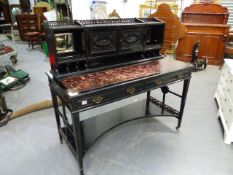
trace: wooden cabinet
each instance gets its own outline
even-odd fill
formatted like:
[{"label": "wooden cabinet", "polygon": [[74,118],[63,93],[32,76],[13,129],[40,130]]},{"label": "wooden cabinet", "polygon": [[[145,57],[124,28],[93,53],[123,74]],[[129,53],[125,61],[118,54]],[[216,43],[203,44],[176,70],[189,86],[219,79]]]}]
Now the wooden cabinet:
[{"label": "wooden cabinet", "polygon": [[233,142],[233,60],[227,59],[225,59],[225,61],[221,74],[220,79],[218,84],[217,89],[215,93],[215,97],[217,101],[219,107],[218,114],[216,114],[220,117],[224,130],[224,143],[228,144],[232,144],[230,143]]},{"label": "wooden cabinet", "polygon": [[5,23],[11,23],[11,18],[9,9],[9,5],[7,4],[0,4],[0,13],[4,14],[3,15],[3,19],[2,22]]},{"label": "wooden cabinet", "polygon": [[186,8],[182,14],[182,22],[187,28],[187,34],[184,38],[180,39],[178,45],[176,55],[176,59],[183,61],[190,62],[192,57],[192,49],[194,44],[198,41],[200,42],[199,58],[208,59],[209,64],[217,65],[221,64],[223,59],[226,40],[229,30],[229,25],[226,24],[228,16],[228,10],[222,6],[215,4],[203,3],[201,4],[194,4]]}]

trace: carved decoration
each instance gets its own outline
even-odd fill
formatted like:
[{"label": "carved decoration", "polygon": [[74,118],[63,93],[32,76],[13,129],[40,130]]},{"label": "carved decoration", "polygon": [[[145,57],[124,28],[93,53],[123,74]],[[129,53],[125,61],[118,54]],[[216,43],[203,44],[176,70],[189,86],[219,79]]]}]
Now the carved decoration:
[{"label": "carved decoration", "polygon": [[118,13],[117,13],[115,9],[109,14],[109,18],[114,18],[121,19],[121,18]]},{"label": "carved decoration", "polygon": [[170,48],[176,43],[178,39],[185,37],[186,33],[186,27],[182,24],[181,23],[178,17],[173,13],[172,12],[170,6],[167,4],[164,3],[159,5],[157,11],[149,16],[149,18],[157,18],[165,22],[166,24],[165,28],[164,43],[163,47],[161,51],[162,54],[166,54],[166,51]]},{"label": "carved decoration", "polygon": [[143,29],[134,29],[130,30],[121,30],[121,34],[120,47],[121,50],[128,50],[132,49],[141,50],[143,49]]},{"label": "carved decoration", "polygon": [[103,51],[107,52],[116,51],[116,35],[115,31],[107,32],[91,32],[90,35],[90,41],[91,39],[90,46],[90,50],[91,54],[95,54],[102,53]]}]

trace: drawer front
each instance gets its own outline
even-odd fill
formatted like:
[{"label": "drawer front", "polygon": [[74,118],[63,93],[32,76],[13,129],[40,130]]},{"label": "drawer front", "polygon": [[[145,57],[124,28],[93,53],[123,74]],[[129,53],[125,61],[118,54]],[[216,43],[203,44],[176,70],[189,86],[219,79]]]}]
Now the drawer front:
[{"label": "drawer front", "polygon": [[226,86],[226,81],[225,77],[220,77],[219,85],[219,87],[220,85],[223,90]]},{"label": "drawer front", "polygon": [[233,121],[233,101],[229,98],[227,98],[226,109],[229,115],[229,119],[230,119],[232,123]]},{"label": "drawer front", "polygon": [[220,101],[220,97],[221,99],[223,97],[223,93],[221,87],[219,86],[218,85],[215,95],[217,99],[217,101],[219,104],[218,103],[219,107],[221,107]]},{"label": "drawer front", "polygon": [[232,85],[227,88],[227,90],[229,97],[233,103],[233,86],[232,88],[233,84],[232,82]]},{"label": "drawer front", "polygon": [[220,82],[224,84],[225,86],[225,84],[228,80],[230,76],[230,71],[227,65],[225,64],[224,63],[224,67],[221,73],[220,78]]},{"label": "drawer front", "polygon": [[233,116],[232,107],[230,109],[228,105],[225,109],[224,109],[225,111],[224,115],[225,113],[224,118],[225,118],[227,127],[230,128],[233,121],[232,116],[233,118],[232,114]]},{"label": "drawer front", "polygon": [[233,76],[231,73],[228,81],[226,87],[227,94],[231,100],[232,102],[233,100]]},{"label": "drawer front", "polygon": [[182,72],[161,77],[155,77],[148,79],[135,82],[130,82],[123,84],[121,84],[118,86],[110,88],[105,88],[98,91],[81,96],[81,94],[78,98],[74,98],[71,105],[73,110],[80,110],[86,108],[91,108],[96,106],[100,106],[105,104],[113,102],[113,101],[123,99],[123,98],[132,96],[142,92],[150,89],[154,89],[162,86],[171,82],[175,82],[176,81],[185,79],[190,77],[190,73],[187,71],[183,72]]},{"label": "drawer front", "polygon": [[231,116],[232,114],[232,105],[230,100],[226,97],[222,97],[221,99],[220,97],[221,105],[221,110],[224,116],[225,120],[229,122],[230,121],[231,121],[233,116]]},{"label": "drawer front", "polygon": [[79,98],[80,99],[77,99],[73,106],[73,108],[77,109],[77,110],[101,104],[107,101],[110,101],[114,99],[120,95],[124,92],[123,88],[118,88],[116,89],[107,90],[104,92],[96,93],[92,93]]},{"label": "drawer front", "polygon": [[159,78],[161,77],[156,77],[149,80],[145,83],[145,88],[148,89],[155,87],[160,87],[164,85],[165,84],[169,84],[171,82],[175,83],[173,82],[184,79],[189,77],[189,73],[187,72],[180,72],[182,73],[174,74],[173,74],[166,76]]},{"label": "drawer front", "polygon": [[128,96],[132,96],[144,90],[144,84],[142,83],[133,83],[135,84],[130,84],[126,86],[124,86],[108,89],[110,90],[103,90],[97,93],[93,93],[80,98],[81,99],[76,100],[76,103],[74,103],[73,108],[80,109],[103,104],[111,102],[118,99],[122,99],[124,97]]}]

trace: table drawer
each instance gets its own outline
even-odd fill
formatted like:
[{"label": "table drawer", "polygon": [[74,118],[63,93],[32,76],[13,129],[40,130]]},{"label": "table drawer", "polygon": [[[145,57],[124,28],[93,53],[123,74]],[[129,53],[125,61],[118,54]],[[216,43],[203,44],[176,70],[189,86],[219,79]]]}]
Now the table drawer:
[{"label": "table drawer", "polygon": [[73,104],[73,109],[77,109],[76,110],[85,108],[101,104],[107,101],[110,101],[116,98],[117,97],[121,96],[121,95],[124,91],[124,89],[122,88],[113,88],[115,89],[110,89],[103,92],[99,92],[91,93],[77,99],[76,99],[75,103],[71,103]]},{"label": "table drawer", "polygon": [[129,96],[134,95],[144,90],[144,85],[141,81],[141,83],[135,83],[119,87],[109,88],[111,89],[105,90],[104,90],[86,95],[85,96],[80,98],[77,101],[76,99],[77,104],[72,107],[79,109],[85,108],[98,105],[104,104],[107,102],[109,103],[115,100],[120,99],[126,96]]},{"label": "table drawer", "polygon": [[184,79],[188,77],[189,77],[189,73],[187,72],[183,72],[176,74],[172,74],[159,78],[161,77],[156,77],[149,80],[145,83],[145,88],[148,89],[152,88],[153,87],[159,87],[164,85],[165,84],[169,84],[170,82],[174,83],[176,81]]}]

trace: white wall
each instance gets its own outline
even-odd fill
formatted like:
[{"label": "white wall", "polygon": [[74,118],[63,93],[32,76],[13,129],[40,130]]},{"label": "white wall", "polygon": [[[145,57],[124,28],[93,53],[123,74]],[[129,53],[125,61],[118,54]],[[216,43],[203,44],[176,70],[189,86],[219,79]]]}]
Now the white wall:
[{"label": "white wall", "polygon": [[[126,3],[121,0],[105,0],[107,3],[107,14],[108,14],[114,10],[115,8],[116,10],[122,18],[127,17],[138,17],[139,15],[139,4],[141,4],[145,1],[143,0],[127,0],[127,2]],[[73,19],[89,19],[91,18],[90,11],[90,7],[92,0],[84,0],[86,1],[80,0],[72,0],[72,7]]]},{"label": "white wall", "polygon": [[91,0],[72,0],[72,7],[73,19],[90,19],[90,10],[89,5],[90,7]]},{"label": "white wall", "polygon": [[[121,18],[134,17],[139,17],[139,4],[142,4],[146,1],[144,0],[105,0],[107,3],[107,14],[108,14],[114,10],[115,8]],[[90,7],[92,0],[71,0],[72,2],[72,7],[73,19],[89,19],[91,18],[90,11]],[[183,10],[186,7],[190,5],[193,1],[191,0],[177,0],[177,4],[178,2],[182,9]]]},{"label": "white wall", "polygon": [[31,9],[33,9],[34,5],[35,5],[34,0],[30,0]]},{"label": "white wall", "polygon": [[[20,4],[19,0],[8,0],[9,4]],[[31,10],[34,6],[34,0],[30,0]]]},{"label": "white wall", "polygon": [[114,1],[110,0],[106,0],[108,1],[108,14],[112,12],[115,8],[121,18],[126,18],[130,17],[131,18],[135,17],[139,17],[139,5],[144,3],[145,0],[127,0],[127,2],[123,2],[123,0]]},{"label": "white wall", "polygon": [[19,1],[20,0],[8,0],[9,4],[20,4]]}]

